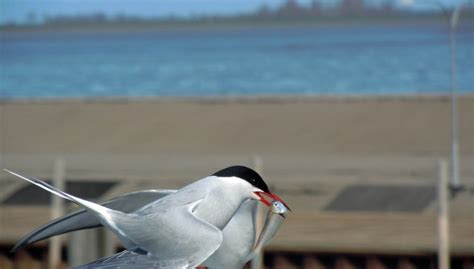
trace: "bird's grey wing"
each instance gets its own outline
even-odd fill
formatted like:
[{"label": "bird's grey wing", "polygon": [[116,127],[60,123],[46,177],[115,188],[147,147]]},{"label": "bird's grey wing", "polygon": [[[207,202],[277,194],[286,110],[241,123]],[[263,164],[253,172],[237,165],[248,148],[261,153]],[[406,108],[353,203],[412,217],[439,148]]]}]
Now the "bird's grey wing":
[{"label": "bird's grey wing", "polygon": [[[12,251],[15,251],[33,243],[53,236],[79,230],[93,228],[102,226],[98,218],[88,211],[84,209],[80,209],[72,212],[62,217],[56,219],[39,227],[25,236],[13,247]],[[145,190],[125,194],[100,204],[112,209],[127,213],[132,212],[171,193],[175,193],[175,190]]]},{"label": "bird's grey wing", "polygon": [[205,199],[201,199],[185,205],[165,206],[161,208],[155,206],[156,214],[141,215],[136,214],[139,222],[129,219],[117,223],[120,230],[129,238],[158,261],[156,265],[162,267],[195,267],[201,264],[220,247],[223,238],[222,233],[218,228],[199,218],[193,213],[197,206]]},{"label": "bird's grey wing", "polygon": [[156,264],[157,261],[152,257],[150,256],[126,250],[108,257],[105,257],[90,263],[80,266],[72,268],[75,269],[135,269],[142,269],[159,268],[163,268]]}]

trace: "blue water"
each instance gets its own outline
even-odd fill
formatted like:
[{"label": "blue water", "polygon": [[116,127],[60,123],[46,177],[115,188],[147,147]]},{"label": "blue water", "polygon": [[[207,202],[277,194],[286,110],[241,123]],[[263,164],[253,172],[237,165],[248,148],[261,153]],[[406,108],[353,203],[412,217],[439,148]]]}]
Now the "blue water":
[{"label": "blue water", "polygon": [[[138,97],[153,96],[295,95],[340,94],[393,94],[444,93],[450,90],[448,37],[446,27],[441,24],[425,26],[375,26],[266,28],[235,30],[185,30],[146,32],[86,33],[2,33],[0,37],[0,98],[128,96]],[[474,94],[474,25],[465,25],[459,29],[457,36],[457,50],[459,91]]]}]

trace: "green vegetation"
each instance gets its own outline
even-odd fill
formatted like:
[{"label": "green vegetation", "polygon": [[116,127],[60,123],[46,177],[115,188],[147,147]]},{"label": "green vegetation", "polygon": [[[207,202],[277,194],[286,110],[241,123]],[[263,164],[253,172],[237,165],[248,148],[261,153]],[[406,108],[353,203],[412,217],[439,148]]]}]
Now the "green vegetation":
[{"label": "green vegetation", "polygon": [[52,23],[44,24],[14,25],[8,25],[0,26],[0,31],[3,32],[41,31],[102,31],[106,32],[121,31],[155,31],[178,30],[219,29],[270,27],[314,26],[341,26],[367,24],[395,24],[399,25],[404,24],[436,24],[443,23],[445,18],[437,13],[432,15],[414,16],[396,16],[374,17],[355,16],[347,17],[320,17],[310,18],[306,17],[298,18],[255,18],[249,17],[229,18],[219,17],[213,18],[180,20],[176,19],[170,20],[117,21],[87,22]]},{"label": "green vegetation", "polygon": [[[304,25],[309,26],[344,26],[358,24],[428,24],[443,23],[447,18],[441,11],[417,12],[412,10],[400,9],[392,5],[390,1],[376,6],[372,5],[366,5],[363,0],[341,0],[338,5],[330,7],[322,6],[318,1],[314,1],[308,5],[300,5],[296,0],[288,0],[279,7],[272,9],[264,5],[257,10],[248,13],[229,16],[216,15],[212,16],[207,15],[192,17],[178,17],[174,16],[150,18],[144,18],[120,14],[113,16],[107,16],[101,13],[86,15],[45,17],[40,22],[34,14],[27,14],[28,23],[19,25],[11,24],[0,26],[0,31],[5,32],[28,31],[150,31],[190,29],[207,29],[265,27],[287,27]],[[474,7],[468,5],[463,11],[463,21],[474,21]]]}]

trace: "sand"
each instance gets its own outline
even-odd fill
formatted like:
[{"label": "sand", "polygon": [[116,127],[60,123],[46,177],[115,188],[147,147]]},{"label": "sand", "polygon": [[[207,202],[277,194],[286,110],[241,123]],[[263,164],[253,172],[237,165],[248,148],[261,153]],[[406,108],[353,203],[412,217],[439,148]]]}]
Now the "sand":
[{"label": "sand", "polygon": [[[424,155],[439,156],[448,155],[450,150],[450,112],[449,99],[442,96],[428,97],[360,97],[344,98],[340,97],[274,98],[183,99],[121,100],[84,101],[6,102],[0,103],[1,150],[2,154],[25,154],[48,153],[75,154],[84,153],[115,154],[196,153],[219,154],[322,154],[339,155],[343,154],[368,155]],[[461,154],[474,155],[474,96],[467,96],[460,99],[459,109]]]}]

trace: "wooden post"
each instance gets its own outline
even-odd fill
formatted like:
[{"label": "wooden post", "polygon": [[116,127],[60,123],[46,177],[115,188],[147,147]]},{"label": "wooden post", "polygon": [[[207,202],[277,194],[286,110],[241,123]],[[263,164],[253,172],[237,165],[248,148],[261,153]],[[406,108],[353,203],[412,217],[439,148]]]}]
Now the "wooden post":
[{"label": "wooden post", "polygon": [[[48,268],[53,269],[58,268],[58,266],[61,262],[61,238],[57,236],[50,238],[49,244],[48,263]],[[65,190],[65,167],[63,159],[59,156],[54,162],[52,183],[57,189]],[[63,215],[64,210],[63,199],[55,195],[51,194],[51,218],[54,219],[59,217]]]},{"label": "wooden post", "polygon": [[69,234],[69,243],[68,248],[69,266],[72,267],[82,265],[90,262],[99,258],[100,258],[99,249],[98,238],[99,233],[98,229],[94,229],[90,230],[82,230],[73,232]]},{"label": "wooden post", "polygon": [[[259,252],[250,262],[250,268],[253,269],[258,269],[263,268],[264,261],[263,260],[263,256],[261,252]],[[263,178],[263,162],[261,157],[257,155],[256,154],[253,158],[253,166],[256,172],[260,174]],[[261,211],[263,210],[259,202],[258,205],[256,220],[256,230],[259,231],[263,228],[264,216],[264,215]],[[260,233],[256,233],[257,239]]]},{"label": "wooden post", "polygon": [[99,236],[98,237],[99,243],[98,241],[100,254],[99,256],[104,257],[112,255],[116,253],[115,246],[115,240],[113,234],[109,231],[104,228],[99,228],[101,229],[98,229]]},{"label": "wooden post", "polygon": [[438,202],[438,269],[450,269],[449,246],[449,217],[448,184],[448,167],[446,160],[439,160],[438,163],[439,180],[438,181],[438,194],[437,198]]}]

